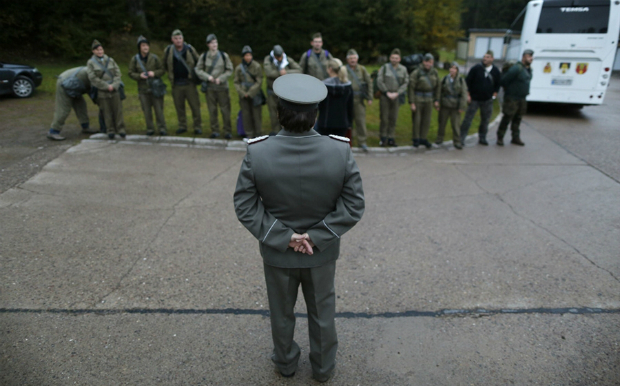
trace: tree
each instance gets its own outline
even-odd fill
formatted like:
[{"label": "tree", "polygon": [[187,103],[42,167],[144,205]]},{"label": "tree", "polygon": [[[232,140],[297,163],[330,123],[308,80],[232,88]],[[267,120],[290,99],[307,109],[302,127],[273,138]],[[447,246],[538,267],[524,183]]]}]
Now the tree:
[{"label": "tree", "polygon": [[461,23],[462,5],[462,0],[445,0],[433,2],[429,2],[424,0],[402,0],[404,9],[403,16],[413,21],[413,32],[417,45],[418,51],[431,52],[435,52],[443,47],[452,48],[456,45],[456,39],[463,36],[463,31],[459,29]]}]

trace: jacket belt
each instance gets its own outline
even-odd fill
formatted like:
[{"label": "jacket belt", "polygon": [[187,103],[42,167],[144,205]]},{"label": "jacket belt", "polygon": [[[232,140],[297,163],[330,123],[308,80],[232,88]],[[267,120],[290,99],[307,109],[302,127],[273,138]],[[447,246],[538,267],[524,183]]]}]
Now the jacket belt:
[{"label": "jacket belt", "polygon": [[416,91],[415,94],[416,96],[425,97],[433,97],[433,92],[420,92]]}]

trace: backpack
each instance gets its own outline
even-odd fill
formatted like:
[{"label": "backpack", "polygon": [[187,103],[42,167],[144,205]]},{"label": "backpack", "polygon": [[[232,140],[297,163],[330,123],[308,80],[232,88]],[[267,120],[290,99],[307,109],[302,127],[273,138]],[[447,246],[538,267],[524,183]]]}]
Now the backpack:
[{"label": "backpack", "polygon": [[[373,82],[373,87],[374,93],[373,95],[375,99],[379,99],[381,95],[381,91],[378,86],[378,82],[377,82],[379,70],[374,70],[371,74],[370,76]],[[383,72],[385,76],[385,68]]]},{"label": "backpack", "polygon": [[77,73],[85,67],[79,67],[71,76],[65,79],[61,83],[61,85],[65,91],[66,94],[71,98],[75,98],[79,97],[86,92],[85,86],[81,80],[77,77]]},{"label": "backpack", "polygon": [[509,60],[511,61],[507,61],[503,64],[501,72],[503,76],[505,74],[510,70],[508,69],[512,68],[515,64],[519,63],[518,62],[514,60]]},{"label": "backpack", "polygon": [[414,70],[422,63],[423,59],[423,55],[421,54],[411,54],[413,55],[409,55],[402,58],[401,63],[403,65],[407,68],[407,72],[410,73]]},{"label": "backpack", "polygon": [[[311,55],[312,51],[312,49],[309,49],[306,54],[306,61],[304,65],[304,74],[308,74],[308,67],[309,59]],[[326,58],[329,59],[330,54],[328,50],[324,50]],[[322,66],[324,71],[326,72],[326,69]]]},{"label": "backpack", "polygon": [[[187,68],[189,73],[190,73],[191,79],[190,79],[195,85],[201,84],[202,80],[198,77],[195,71],[195,68],[189,68],[185,62],[184,60],[183,63],[186,67]],[[170,53],[173,45],[171,44],[166,47],[164,54],[164,60],[167,61],[168,56]],[[193,50],[189,49],[188,50],[194,59],[194,63],[197,64],[198,62],[198,57],[194,55]],[[193,48],[190,43],[186,45],[190,48]]]}]

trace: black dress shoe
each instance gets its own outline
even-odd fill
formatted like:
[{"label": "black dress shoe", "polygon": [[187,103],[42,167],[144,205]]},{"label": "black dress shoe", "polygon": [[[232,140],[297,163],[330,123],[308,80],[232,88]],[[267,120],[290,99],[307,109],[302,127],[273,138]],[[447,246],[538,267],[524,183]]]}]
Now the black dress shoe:
[{"label": "black dress shoe", "polygon": [[281,377],[289,378],[293,377],[295,374],[295,372],[292,373],[287,375],[281,372],[279,373],[283,376]]},{"label": "black dress shoe", "polygon": [[181,128],[176,130],[176,134],[181,134],[186,132],[187,130],[188,129],[183,129]]},{"label": "black dress shoe", "polygon": [[150,136],[154,135],[154,131],[152,130],[150,130],[146,132],[147,137],[148,136]]},{"label": "black dress shoe", "polygon": [[120,135],[120,137],[124,139],[125,137],[126,139],[126,135],[127,134],[123,133],[118,134]]},{"label": "black dress shoe", "polygon": [[228,134],[225,134],[224,138],[227,139],[232,139],[232,135],[230,133],[226,133]]},{"label": "black dress shoe", "polygon": [[427,149],[431,149],[432,148],[432,144],[426,139],[421,139],[420,142],[420,144],[424,145]]},{"label": "black dress shoe", "polygon": [[488,143],[486,139],[479,139],[479,144],[481,145],[488,146]]},{"label": "black dress shoe", "polygon": [[389,138],[387,141],[387,145],[391,147],[397,147],[397,144],[396,144],[394,139],[393,138]]},{"label": "black dress shoe", "polygon": [[418,139],[413,139],[413,147],[418,148],[420,144],[420,140]]},{"label": "black dress shoe", "polygon": [[110,133],[109,132],[108,137],[110,140],[114,139],[115,134],[114,133]]},{"label": "black dress shoe", "polygon": [[218,133],[212,133],[210,136],[210,138],[216,138],[220,136],[220,134]]}]

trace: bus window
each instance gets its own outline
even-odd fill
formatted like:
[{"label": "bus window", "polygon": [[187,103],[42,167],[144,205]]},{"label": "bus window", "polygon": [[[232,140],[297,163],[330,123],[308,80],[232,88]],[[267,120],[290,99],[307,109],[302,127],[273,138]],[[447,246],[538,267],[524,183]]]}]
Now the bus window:
[{"label": "bus window", "polygon": [[572,6],[568,5],[564,6],[559,6],[558,2],[544,2],[542,8],[536,33],[555,33],[553,34],[568,33],[599,34],[607,33],[610,9],[609,2],[605,5]]}]

